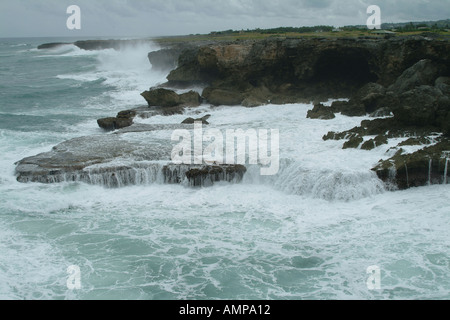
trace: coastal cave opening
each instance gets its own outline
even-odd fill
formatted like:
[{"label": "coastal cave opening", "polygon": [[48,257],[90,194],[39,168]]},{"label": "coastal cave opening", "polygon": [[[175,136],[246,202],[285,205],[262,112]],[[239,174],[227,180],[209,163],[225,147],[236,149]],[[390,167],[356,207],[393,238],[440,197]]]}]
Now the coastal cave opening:
[{"label": "coastal cave opening", "polygon": [[323,52],[318,59],[316,64],[314,80],[318,82],[325,83],[336,89],[354,88],[358,88],[370,82],[376,82],[378,79],[377,75],[371,70],[367,56],[367,52],[362,52],[359,50],[351,50],[353,49],[341,50],[330,50]]}]

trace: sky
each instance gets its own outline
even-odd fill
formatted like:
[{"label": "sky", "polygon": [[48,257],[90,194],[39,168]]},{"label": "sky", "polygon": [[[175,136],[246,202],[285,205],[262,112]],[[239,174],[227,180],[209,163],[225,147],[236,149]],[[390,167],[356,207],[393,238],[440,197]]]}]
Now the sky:
[{"label": "sky", "polygon": [[[381,23],[438,20],[450,18],[450,0],[218,0],[68,0],[0,0],[0,37],[102,37],[107,36],[130,37],[147,37],[172,35],[205,34],[214,31],[266,28],[285,26],[293,27],[323,25],[331,25],[336,27],[348,25],[365,25],[368,18],[367,9],[370,5],[378,5],[381,10]],[[66,23],[71,15],[66,12],[69,5],[77,5],[81,11],[80,17],[81,29],[70,30]]]}]

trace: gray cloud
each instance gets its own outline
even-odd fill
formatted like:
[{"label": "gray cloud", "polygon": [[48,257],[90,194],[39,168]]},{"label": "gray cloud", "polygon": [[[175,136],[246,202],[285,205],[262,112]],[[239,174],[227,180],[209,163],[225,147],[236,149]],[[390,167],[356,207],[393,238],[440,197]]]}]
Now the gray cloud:
[{"label": "gray cloud", "polygon": [[[447,19],[450,15],[450,0],[350,0],[346,1],[332,0],[225,0],[219,1],[203,0],[45,0],[0,0],[0,37],[16,36],[149,36],[200,33],[229,29],[266,28],[282,26],[296,26],[324,24],[338,26],[354,24],[365,24],[367,17],[366,10],[369,5],[376,4],[382,8],[382,22],[396,22]],[[72,4],[78,4],[82,11],[82,30],[70,31],[64,26],[67,19],[66,8]]]}]

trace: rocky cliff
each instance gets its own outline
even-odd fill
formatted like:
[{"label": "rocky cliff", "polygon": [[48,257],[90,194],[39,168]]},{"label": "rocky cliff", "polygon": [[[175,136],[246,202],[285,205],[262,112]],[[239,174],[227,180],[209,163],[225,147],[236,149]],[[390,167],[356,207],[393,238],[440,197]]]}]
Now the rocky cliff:
[{"label": "rocky cliff", "polygon": [[[270,39],[250,41],[223,42],[198,46],[190,46],[180,53],[177,66],[168,76],[168,85],[189,87],[194,84],[203,84],[207,87],[203,96],[213,104],[233,105],[240,104],[255,106],[267,103],[283,103],[321,100],[329,98],[351,97],[365,84],[374,82],[386,87],[392,85],[404,71],[419,61],[425,59],[432,60],[442,76],[449,75],[450,57],[450,42],[433,40],[422,37],[410,38],[377,39],[371,38],[355,38],[329,39],[325,38],[303,39]],[[158,62],[154,53],[155,58],[149,57],[156,67]]]}]

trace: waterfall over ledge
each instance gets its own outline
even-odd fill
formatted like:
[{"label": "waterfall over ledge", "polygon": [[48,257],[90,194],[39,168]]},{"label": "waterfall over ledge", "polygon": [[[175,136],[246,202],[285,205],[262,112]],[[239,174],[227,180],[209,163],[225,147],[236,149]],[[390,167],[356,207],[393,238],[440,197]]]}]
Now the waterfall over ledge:
[{"label": "waterfall over ledge", "polygon": [[[154,183],[183,184],[190,186],[209,186],[219,181],[236,182],[241,181],[246,171],[245,165],[197,165],[175,164],[170,161],[172,146],[167,136],[174,127],[149,126],[144,131],[141,126],[137,133],[129,129],[111,134],[99,135],[76,138],[62,143],[54,147],[51,151],[23,159],[16,163],[16,175],[19,182],[57,183],[62,182],[81,182],[113,188],[134,185],[144,185]],[[154,137],[161,133],[161,138]]]},{"label": "waterfall over ledge", "polygon": [[325,168],[311,167],[305,164],[301,161],[290,159],[281,159],[280,164],[280,170],[278,174],[273,176],[260,176],[258,167],[249,167],[244,178],[244,182],[267,184],[285,193],[304,196],[331,201],[350,201],[372,196],[386,191],[386,185],[370,170],[344,170],[337,168]]}]

